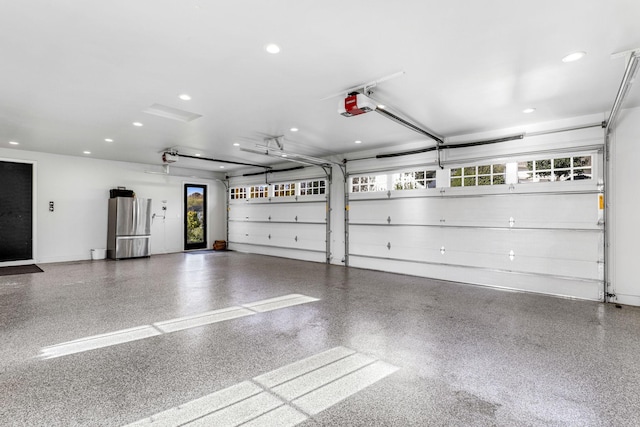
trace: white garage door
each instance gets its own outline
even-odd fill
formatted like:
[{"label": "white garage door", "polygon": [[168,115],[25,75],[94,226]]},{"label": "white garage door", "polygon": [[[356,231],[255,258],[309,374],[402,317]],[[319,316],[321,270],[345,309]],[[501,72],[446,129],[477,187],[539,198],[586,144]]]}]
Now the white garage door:
[{"label": "white garage door", "polygon": [[351,175],[348,215],[348,264],[352,266],[476,284],[597,300],[603,298],[603,227],[602,182],[598,178],[599,153],[585,152],[532,156],[502,163],[498,161],[464,164],[438,172],[436,181],[436,167],[382,174],[361,172]]},{"label": "white garage door", "polygon": [[230,192],[228,229],[229,233],[229,247],[234,250],[320,262],[327,262],[328,253],[327,242],[328,225],[327,220],[327,207],[329,190],[327,180],[310,178],[294,180],[268,185],[263,184],[232,186]]}]

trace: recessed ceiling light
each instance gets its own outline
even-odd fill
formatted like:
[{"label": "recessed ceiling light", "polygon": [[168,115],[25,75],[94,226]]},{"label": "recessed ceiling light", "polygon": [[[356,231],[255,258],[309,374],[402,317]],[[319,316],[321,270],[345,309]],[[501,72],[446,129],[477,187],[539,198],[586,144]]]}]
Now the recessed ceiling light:
[{"label": "recessed ceiling light", "polygon": [[294,127],[293,127],[289,129],[291,130],[290,131],[294,132],[298,132],[299,130],[298,128]]},{"label": "recessed ceiling light", "polygon": [[281,157],[286,158],[287,156],[287,154],[282,154]]},{"label": "recessed ceiling light", "polygon": [[381,109],[385,109],[386,107],[386,106],[382,104],[378,104],[377,107],[377,108]]},{"label": "recessed ceiling light", "polygon": [[280,48],[278,45],[274,44],[268,44],[265,48],[267,52],[271,53],[272,54],[276,54],[280,52]]},{"label": "recessed ceiling light", "polygon": [[195,155],[196,157],[200,157],[202,155],[200,153],[196,153]]},{"label": "recessed ceiling light", "polygon": [[19,145],[19,142],[13,141],[9,141],[9,144],[14,145]]},{"label": "recessed ceiling light", "polygon": [[143,125],[142,123],[138,122],[133,122],[133,125],[138,127],[142,127]]},{"label": "recessed ceiling light", "polygon": [[188,101],[192,99],[190,95],[186,94],[183,94],[179,95],[179,97],[181,100]]},{"label": "recessed ceiling light", "polygon": [[89,151],[83,151],[83,153],[87,155],[91,154],[91,152]]},{"label": "recessed ceiling light", "polygon": [[105,138],[105,141],[108,142],[113,142],[113,139],[109,138]]},{"label": "recessed ceiling light", "polygon": [[241,145],[238,143],[233,143],[233,146],[237,146],[236,147]]},{"label": "recessed ceiling light", "polygon": [[355,144],[360,144],[363,142],[361,140],[357,140],[356,139]]},{"label": "recessed ceiling light", "polygon": [[534,108],[527,108],[521,111],[524,112],[522,113],[529,114],[534,112],[537,110]]},{"label": "recessed ceiling light", "polygon": [[226,167],[224,166],[219,166],[219,168],[223,169],[224,168]]},{"label": "recessed ceiling light", "polygon": [[570,54],[569,54],[562,58],[562,61],[566,63],[567,62],[573,62],[578,60],[582,58],[586,55],[586,52],[582,51],[577,51],[579,52],[574,52]]}]

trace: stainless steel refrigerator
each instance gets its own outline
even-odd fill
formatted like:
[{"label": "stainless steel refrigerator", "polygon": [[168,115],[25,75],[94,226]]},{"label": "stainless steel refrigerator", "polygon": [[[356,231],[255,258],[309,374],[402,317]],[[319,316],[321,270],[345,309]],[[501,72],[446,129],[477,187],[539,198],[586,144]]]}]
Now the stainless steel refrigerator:
[{"label": "stainless steel refrigerator", "polygon": [[152,200],[127,197],[116,197],[109,200],[107,255],[110,259],[119,259],[141,257],[148,257],[150,254],[150,238],[151,210]]}]

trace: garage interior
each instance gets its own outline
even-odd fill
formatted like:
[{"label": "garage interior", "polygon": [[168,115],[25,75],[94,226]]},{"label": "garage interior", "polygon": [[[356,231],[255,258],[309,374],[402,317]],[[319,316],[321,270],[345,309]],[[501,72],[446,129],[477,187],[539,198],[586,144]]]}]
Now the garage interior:
[{"label": "garage interior", "polygon": [[[5,425],[231,425],[235,426],[352,425],[638,425],[640,421],[640,287],[636,272],[637,239],[634,156],[640,154],[640,90],[635,83],[640,65],[639,3],[630,1],[517,4],[507,1],[436,3],[326,2],[319,6],[289,1],[244,1],[222,6],[205,1],[57,2],[34,0],[5,6],[0,18],[4,61],[0,106],[0,364],[0,417]],[[148,251],[121,256],[111,241],[109,200],[118,194],[149,201]]]}]

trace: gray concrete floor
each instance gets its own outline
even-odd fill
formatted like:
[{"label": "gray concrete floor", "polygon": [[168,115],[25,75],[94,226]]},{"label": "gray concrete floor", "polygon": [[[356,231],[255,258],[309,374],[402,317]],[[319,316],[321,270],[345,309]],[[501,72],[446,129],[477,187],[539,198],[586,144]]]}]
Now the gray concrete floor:
[{"label": "gray concrete floor", "polygon": [[[158,255],[147,259],[44,264],[44,273],[0,277],[0,424],[33,426],[120,425],[132,423],[333,348],[344,347],[400,369],[305,420],[301,426],[570,426],[640,426],[640,309],[469,286],[413,277],[231,252]],[[320,299],[309,303],[50,359],[39,357],[41,348],[77,339],[294,293]]]}]

